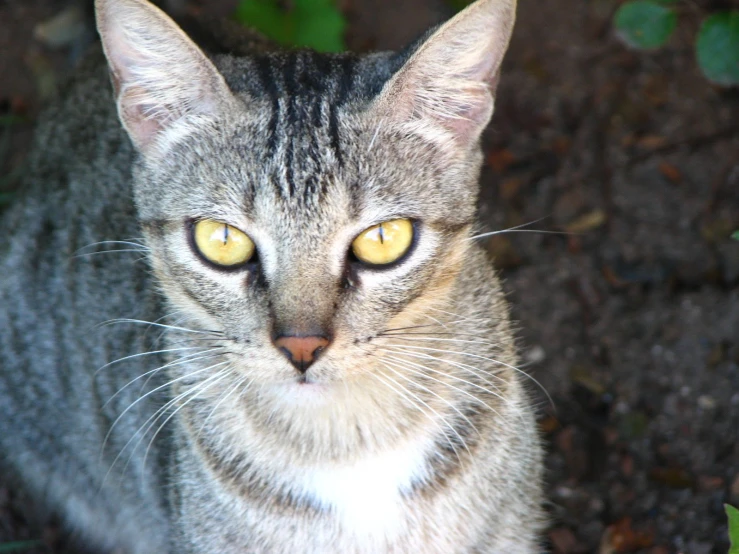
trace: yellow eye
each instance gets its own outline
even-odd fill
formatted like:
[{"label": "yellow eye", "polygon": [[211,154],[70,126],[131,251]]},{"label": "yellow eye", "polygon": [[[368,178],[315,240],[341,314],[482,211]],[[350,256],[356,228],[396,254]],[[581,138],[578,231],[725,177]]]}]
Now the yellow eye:
[{"label": "yellow eye", "polygon": [[378,224],[363,231],[352,243],[352,250],[355,256],[362,262],[373,265],[384,265],[392,263],[402,257],[409,249],[413,240],[413,225],[409,219],[395,219]]},{"label": "yellow eye", "polygon": [[251,259],[255,251],[255,246],[253,242],[246,234],[232,226],[212,220],[201,220],[194,224],[193,237],[196,248],[205,259],[219,266],[230,267],[244,263]]}]

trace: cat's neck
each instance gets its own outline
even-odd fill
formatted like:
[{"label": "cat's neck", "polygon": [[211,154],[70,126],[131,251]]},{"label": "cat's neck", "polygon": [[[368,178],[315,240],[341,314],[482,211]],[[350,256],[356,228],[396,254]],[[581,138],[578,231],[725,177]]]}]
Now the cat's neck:
[{"label": "cat's neck", "polygon": [[[341,383],[325,385],[292,382],[246,389],[242,394],[220,399],[220,404],[216,409],[213,402],[183,407],[185,418],[202,447],[217,452],[224,457],[259,452],[266,458],[288,460],[299,464],[312,463],[319,465],[329,461],[350,462],[400,447],[412,437],[433,436],[437,424],[405,396],[394,394],[370,373]],[[211,426],[220,430],[221,437],[216,444],[207,443],[216,434],[209,432]]]}]

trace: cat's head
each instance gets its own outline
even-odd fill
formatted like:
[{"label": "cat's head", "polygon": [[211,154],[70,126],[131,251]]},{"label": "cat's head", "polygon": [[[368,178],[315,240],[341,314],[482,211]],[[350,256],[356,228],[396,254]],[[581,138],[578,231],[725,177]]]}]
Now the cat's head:
[{"label": "cat's head", "polygon": [[514,20],[515,0],[479,0],[401,54],[324,55],[306,51],[256,54],[245,58],[208,58],[163,13],[143,0],[97,0],[98,24],[111,71],[120,118],[140,156],[134,171],[134,191],[139,215],[162,291],[188,328],[218,331],[236,369],[258,383],[327,383],[350,380],[372,370],[373,339],[390,330],[429,323],[430,308],[444,309],[469,250],[469,230],[474,221],[481,155],[478,141],[493,111],[494,90]]}]

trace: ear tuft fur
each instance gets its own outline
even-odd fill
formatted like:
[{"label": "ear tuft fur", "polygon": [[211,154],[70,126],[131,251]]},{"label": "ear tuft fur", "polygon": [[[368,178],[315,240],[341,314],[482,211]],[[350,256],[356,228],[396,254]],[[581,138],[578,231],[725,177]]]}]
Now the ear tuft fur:
[{"label": "ear tuft fur", "polygon": [[380,117],[388,118],[404,125],[409,131],[419,133],[445,146],[464,151],[477,144],[481,133],[492,115],[495,89],[503,57],[509,42],[515,19],[516,0],[478,0],[432,33],[386,85],[375,102],[374,108]]},{"label": "ear tuft fur", "polygon": [[189,132],[197,125],[217,116],[224,102],[234,101],[223,78],[207,57],[179,28],[173,21],[160,10],[145,0],[96,0],[95,4],[98,29],[101,36],[104,50],[109,63],[120,119],[137,149],[145,155],[161,155],[173,141]]}]

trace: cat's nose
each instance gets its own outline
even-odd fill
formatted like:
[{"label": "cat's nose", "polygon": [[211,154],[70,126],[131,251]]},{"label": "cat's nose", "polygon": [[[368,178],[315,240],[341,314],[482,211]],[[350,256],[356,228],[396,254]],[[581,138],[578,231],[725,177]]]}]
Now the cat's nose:
[{"label": "cat's nose", "polygon": [[273,341],[275,345],[301,373],[304,373],[315,360],[322,350],[324,350],[329,343],[328,338],[321,336],[280,336]]}]

